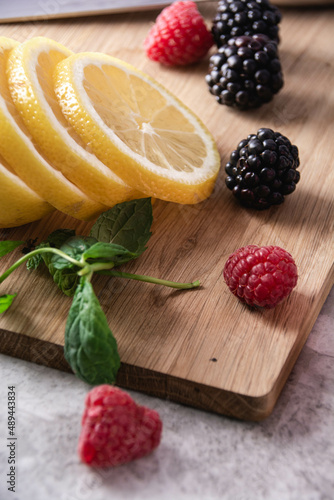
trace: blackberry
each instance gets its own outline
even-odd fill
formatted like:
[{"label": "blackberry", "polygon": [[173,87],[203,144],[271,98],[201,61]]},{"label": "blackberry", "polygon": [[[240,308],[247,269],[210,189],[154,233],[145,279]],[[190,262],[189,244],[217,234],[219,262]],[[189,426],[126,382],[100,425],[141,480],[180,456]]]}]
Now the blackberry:
[{"label": "blackberry", "polygon": [[252,36],[242,36],[230,39],[229,43],[218,49],[217,53],[210,57],[209,72],[206,76],[206,80],[210,93],[214,95],[219,104],[223,104],[241,109],[254,108],[272,100],[273,96],[282,88],[284,82],[276,43],[270,40],[266,35],[257,34]]},{"label": "blackberry", "polygon": [[298,147],[291,144],[290,140],[280,133],[267,128],[260,128],[256,134],[252,134],[240,142],[236,149],[231,153],[229,162],[225,165],[226,176],[225,183],[236,198],[245,206],[258,209],[266,209],[273,205],[282,204],[285,196],[292,193],[300,179],[300,174],[297,170],[299,163]]},{"label": "blackberry", "polygon": [[279,24],[281,20],[281,14],[278,8],[274,6],[267,0],[223,0],[218,3],[217,13],[213,21],[212,34],[217,47],[225,45],[231,37],[246,35],[251,36],[258,33],[264,34],[274,41],[279,42]]}]

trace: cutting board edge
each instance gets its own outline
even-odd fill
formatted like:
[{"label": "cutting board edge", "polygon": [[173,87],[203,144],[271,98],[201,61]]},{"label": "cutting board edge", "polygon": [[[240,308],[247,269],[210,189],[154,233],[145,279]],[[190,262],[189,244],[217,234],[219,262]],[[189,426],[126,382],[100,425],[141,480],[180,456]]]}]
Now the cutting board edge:
[{"label": "cutting board edge", "polygon": [[9,356],[37,364],[67,372],[71,372],[72,371],[63,354],[64,346],[59,344],[55,344],[51,342],[20,333],[14,332],[6,329],[0,328],[0,353]]},{"label": "cutting board edge", "polygon": [[[281,377],[269,393],[261,396],[252,396],[236,393],[216,387],[210,386],[194,381],[184,379],[126,363],[122,363],[121,367],[118,373],[116,384],[120,387],[127,389],[141,392],[145,394],[213,413],[246,421],[262,421],[271,414],[285,382]],[[65,372],[73,373],[64,356],[63,346],[0,328],[0,353],[6,355]],[[292,368],[294,361],[290,363]],[[140,382],[144,380],[144,384]]]}]

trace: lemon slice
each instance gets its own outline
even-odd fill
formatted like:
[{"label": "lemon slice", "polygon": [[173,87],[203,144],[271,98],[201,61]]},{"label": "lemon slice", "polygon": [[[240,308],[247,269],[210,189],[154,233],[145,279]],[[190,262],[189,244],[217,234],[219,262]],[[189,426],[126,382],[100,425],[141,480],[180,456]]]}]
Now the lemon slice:
[{"label": "lemon slice", "polygon": [[128,186],[90,152],[85,149],[85,145],[63,116],[54,93],[52,75],[54,68],[58,62],[72,54],[70,50],[54,41],[43,37],[35,37],[21,44],[13,49],[8,57],[7,72],[9,88],[13,101],[34,141],[39,149],[55,168],[62,172],[66,178],[74,184],[90,198],[109,207],[132,198],[138,198],[143,196]]},{"label": "lemon slice", "polygon": [[63,113],[82,139],[98,158],[127,183],[150,196],[180,203],[196,203],[209,196],[213,188],[220,166],[220,158],[214,139],[202,122],[184,105],[175,97],[150,77],[127,63],[107,55],[87,52],[70,56],[58,63],[54,73],[55,91]]},{"label": "lemon slice", "polygon": [[4,158],[20,178],[33,190],[57,209],[77,219],[88,220],[95,217],[100,213],[108,209],[107,207],[90,199],[73,184],[64,177],[62,173],[52,167],[41,154],[40,155],[32,143],[31,138],[20,116],[11,99],[5,74],[6,62],[11,49],[20,45],[16,41],[0,36],[0,127],[1,131],[0,152]]},{"label": "lemon slice", "polygon": [[0,228],[6,228],[15,227],[38,220],[51,212],[55,209],[41,198],[22,181],[12,170],[12,169],[0,155]]}]

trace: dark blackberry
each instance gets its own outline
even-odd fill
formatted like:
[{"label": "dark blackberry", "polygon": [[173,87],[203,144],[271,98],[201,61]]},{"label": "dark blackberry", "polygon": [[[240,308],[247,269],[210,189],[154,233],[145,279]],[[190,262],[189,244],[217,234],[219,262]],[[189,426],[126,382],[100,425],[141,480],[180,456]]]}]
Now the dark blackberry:
[{"label": "dark blackberry", "polygon": [[205,76],[211,94],[215,96],[218,103],[243,109],[258,107],[264,103],[271,101],[273,97],[283,86],[283,77],[276,43],[270,40],[266,35],[258,34],[251,36],[242,36],[230,39],[228,43],[219,49],[217,53],[210,57],[209,73]]},{"label": "dark blackberry", "polygon": [[225,180],[227,186],[238,200],[245,206],[262,210],[271,206],[283,203],[285,196],[293,192],[300,179],[300,174],[297,170],[299,163],[298,148],[290,142],[288,138],[268,128],[260,128],[256,134],[252,134],[240,142],[236,149],[231,153],[229,162],[224,166],[227,176]]},{"label": "dark blackberry", "polygon": [[235,37],[243,35],[251,36],[258,33],[264,34],[274,41],[279,42],[279,24],[281,20],[281,14],[278,8],[272,5],[269,0],[223,0],[218,3],[216,15],[213,20],[212,33],[215,42],[218,47],[225,45],[231,37]]}]

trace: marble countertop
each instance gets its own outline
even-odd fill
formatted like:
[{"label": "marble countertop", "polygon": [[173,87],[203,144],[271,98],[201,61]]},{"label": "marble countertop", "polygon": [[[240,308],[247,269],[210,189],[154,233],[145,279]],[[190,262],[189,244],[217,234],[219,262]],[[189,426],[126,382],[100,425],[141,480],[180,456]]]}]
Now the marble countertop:
[{"label": "marble countertop", "polygon": [[[164,426],[161,444],[151,455],[128,464],[106,471],[94,470],[80,463],[76,451],[84,400],[88,386],[71,375],[9,357],[0,354],[0,424],[1,434],[0,465],[0,500],[171,500],[196,499],[205,500],[333,500],[334,496],[334,302],[334,289],[332,289],[271,416],[261,423],[243,422],[190,408],[135,392],[129,391],[138,403],[154,408],[160,413]],[[7,408],[7,386],[16,384],[16,420],[17,432],[15,493],[7,490],[8,457],[6,412]]]}]

